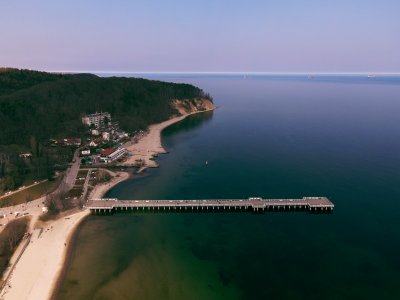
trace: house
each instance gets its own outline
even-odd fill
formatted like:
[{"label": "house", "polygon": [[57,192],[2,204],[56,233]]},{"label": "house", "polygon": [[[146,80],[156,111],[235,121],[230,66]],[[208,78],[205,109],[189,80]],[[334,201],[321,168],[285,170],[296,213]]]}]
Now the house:
[{"label": "house", "polygon": [[119,140],[120,139],[127,138],[128,136],[128,134],[127,133],[122,131],[123,132],[118,131],[120,132],[116,132],[115,134]]},{"label": "house", "polygon": [[124,156],[127,152],[127,150],[126,149],[121,147],[122,148],[114,149],[107,149],[101,152],[100,157],[100,161],[101,161],[105,163],[109,163],[114,161]]},{"label": "house", "polygon": [[27,159],[32,157],[32,153],[21,153],[19,156],[20,158]]},{"label": "house", "polygon": [[110,133],[108,132],[103,132],[102,135],[103,140],[108,141],[110,140]]},{"label": "house", "polygon": [[90,147],[97,147],[101,142],[102,144],[103,140],[100,136],[99,138],[92,140],[89,144]]},{"label": "house", "polygon": [[82,138],[65,138],[56,141],[56,144],[62,146],[80,146],[82,142],[81,139]]},{"label": "house", "polygon": [[91,129],[91,134],[95,136],[101,135],[100,134],[99,130],[95,129],[93,129],[92,131]]},{"label": "house", "polygon": [[87,156],[91,154],[90,148],[86,147],[82,148],[80,151],[80,155],[83,156]]}]

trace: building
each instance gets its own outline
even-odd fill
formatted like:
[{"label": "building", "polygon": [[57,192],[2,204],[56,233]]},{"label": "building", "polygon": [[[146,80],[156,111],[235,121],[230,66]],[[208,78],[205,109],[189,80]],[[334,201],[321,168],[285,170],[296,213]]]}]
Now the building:
[{"label": "building", "polygon": [[103,140],[108,141],[110,140],[110,133],[108,132],[103,132],[102,135]]},{"label": "building", "polygon": [[91,134],[95,136],[96,136],[100,135],[100,131],[96,129],[92,129],[94,130],[91,130]]},{"label": "building", "polygon": [[32,157],[32,153],[21,153],[19,156],[20,158],[27,159]]},{"label": "building", "polygon": [[101,151],[100,160],[101,161],[105,163],[109,163],[114,161],[124,156],[127,152],[128,151],[124,148],[120,148],[116,149],[107,149],[102,152]]},{"label": "building", "polygon": [[89,144],[90,147],[96,147],[102,143],[103,143],[103,141],[102,137],[98,137],[100,138],[97,138],[91,141]]},{"label": "building", "polygon": [[80,146],[82,142],[81,138],[65,138],[56,141],[56,145],[63,146]]},{"label": "building", "polygon": [[83,116],[82,119],[82,123],[88,126],[92,126],[93,125],[97,128],[101,126],[102,125],[107,124],[111,122],[111,117],[110,113],[106,112],[102,112],[98,113],[96,111],[96,113]]},{"label": "building", "polygon": [[129,137],[127,136],[129,135],[125,132],[119,131],[120,132],[116,132],[115,135],[116,136],[118,140],[125,138]]},{"label": "building", "polygon": [[81,149],[80,152],[81,156],[87,156],[91,154],[90,148],[86,147],[85,147]]}]

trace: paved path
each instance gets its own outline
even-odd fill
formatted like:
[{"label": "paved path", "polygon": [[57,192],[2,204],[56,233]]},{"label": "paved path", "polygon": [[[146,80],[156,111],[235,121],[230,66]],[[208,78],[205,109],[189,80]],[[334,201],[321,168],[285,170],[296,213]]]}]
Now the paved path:
[{"label": "paved path", "polygon": [[17,193],[33,187],[44,182],[49,181],[46,179],[44,180],[42,180],[27,186],[22,187],[14,191],[9,192],[8,194],[3,194],[5,195],[0,196],[0,199],[5,198],[9,196],[13,195]]}]

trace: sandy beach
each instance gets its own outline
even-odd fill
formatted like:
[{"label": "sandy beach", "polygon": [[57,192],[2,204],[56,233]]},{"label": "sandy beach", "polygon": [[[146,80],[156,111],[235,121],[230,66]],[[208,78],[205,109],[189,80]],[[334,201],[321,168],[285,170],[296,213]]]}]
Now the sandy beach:
[{"label": "sandy beach", "polygon": [[203,111],[197,111],[189,113],[183,112],[181,116],[174,117],[168,120],[161,123],[155,124],[149,126],[148,133],[143,137],[136,143],[128,142],[124,146],[129,152],[131,156],[125,161],[120,165],[124,166],[128,166],[137,165],[139,159],[143,161],[143,166],[142,170],[148,167],[158,167],[157,161],[151,160],[151,158],[159,154],[168,153],[162,145],[161,138],[161,133],[164,129],[173,124],[181,121],[191,115],[214,110],[214,107],[213,107]]},{"label": "sandy beach", "polygon": [[90,212],[85,210],[67,217],[62,218],[48,224],[44,227],[34,229],[29,244],[17,264],[8,282],[1,295],[2,299],[49,299],[51,295],[53,288],[62,269],[70,240],[76,227]]},{"label": "sandy beach", "polygon": [[[81,210],[72,214],[53,221],[42,223],[37,223],[33,228],[32,234],[29,241],[23,240],[11,259],[11,263],[14,267],[10,275],[5,274],[4,278],[8,278],[0,295],[0,299],[50,299],[59,283],[59,279],[62,273],[69,249],[71,240],[79,224],[90,214],[89,210]],[[155,154],[166,153],[161,142],[161,134],[162,130],[171,125],[184,119],[190,115],[203,112],[205,111],[195,111],[191,113],[184,113],[180,116],[172,118],[164,122],[150,126],[147,134],[134,144],[128,143],[125,147],[130,151],[131,155],[124,165],[131,165],[136,164],[136,159],[143,159],[145,163],[143,168],[157,166],[156,162],[150,159]],[[103,197],[106,192],[114,186],[123,181],[129,178],[129,174],[125,172],[114,172],[108,171],[113,177],[111,181],[107,183],[97,185],[91,192],[88,198],[91,199]],[[40,213],[41,205],[37,206],[38,214],[33,216],[36,221]],[[215,107],[205,110],[210,112]]]},{"label": "sandy beach", "polygon": [[88,199],[95,199],[102,198],[106,192],[114,186],[125,180],[129,178],[129,174],[126,172],[112,172],[107,170],[113,177],[113,179],[109,182],[102,184],[96,185],[96,186],[91,192],[88,197]]},{"label": "sandy beach", "polygon": [[[0,295],[0,299],[50,299],[57,284],[65,263],[71,240],[78,226],[90,213],[88,210],[81,210],[72,214],[53,221],[36,224],[29,242],[15,266],[5,286]],[[103,196],[108,190],[117,184],[129,178],[129,174],[125,172],[120,172],[116,173],[110,172],[114,177],[110,182],[96,186],[91,193],[90,197],[99,198]],[[27,241],[23,240],[11,259],[12,265],[16,261]]]}]

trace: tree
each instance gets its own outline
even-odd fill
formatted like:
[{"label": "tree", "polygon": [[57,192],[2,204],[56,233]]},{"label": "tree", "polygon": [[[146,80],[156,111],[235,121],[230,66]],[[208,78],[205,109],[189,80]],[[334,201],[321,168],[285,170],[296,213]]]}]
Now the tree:
[{"label": "tree", "polygon": [[35,154],[37,158],[39,156],[38,149],[38,144],[36,140],[35,136],[32,135],[30,138],[30,145],[31,151],[34,156]]}]

